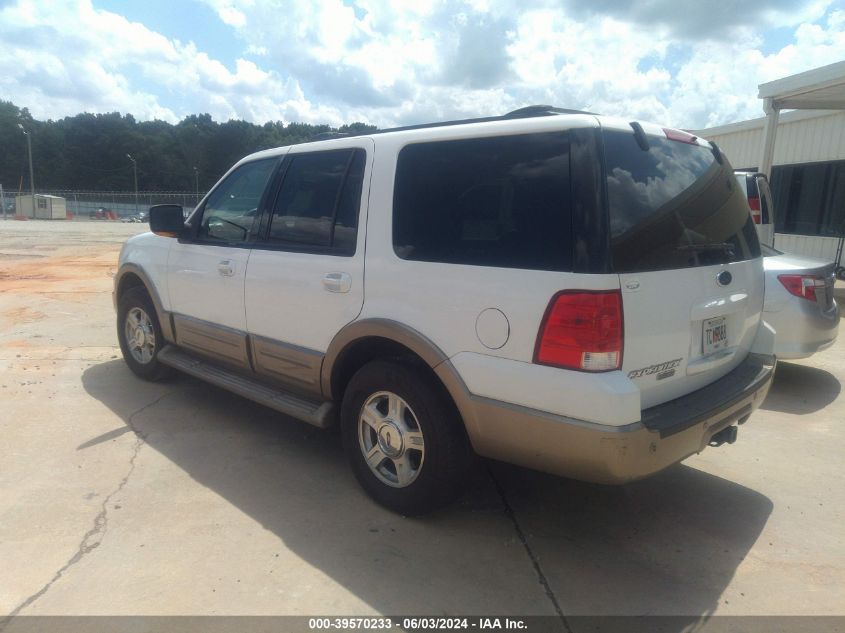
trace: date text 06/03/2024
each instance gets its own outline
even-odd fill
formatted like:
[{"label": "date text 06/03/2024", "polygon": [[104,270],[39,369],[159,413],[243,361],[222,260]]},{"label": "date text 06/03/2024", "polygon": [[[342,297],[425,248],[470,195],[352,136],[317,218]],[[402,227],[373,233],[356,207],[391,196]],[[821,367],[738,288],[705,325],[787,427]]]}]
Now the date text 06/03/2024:
[{"label": "date text 06/03/2024", "polygon": [[525,630],[527,626],[524,620],[511,618],[489,617],[476,617],[470,618],[458,617],[344,617],[324,618],[309,618],[308,625],[309,630],[387,630],[397,626],[407,631],[472,630]]}]

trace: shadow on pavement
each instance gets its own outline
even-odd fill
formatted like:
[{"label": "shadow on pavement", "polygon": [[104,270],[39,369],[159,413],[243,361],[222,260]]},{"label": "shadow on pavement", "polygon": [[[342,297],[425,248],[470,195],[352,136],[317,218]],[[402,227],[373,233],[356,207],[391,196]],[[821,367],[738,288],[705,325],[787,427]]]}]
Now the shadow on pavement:
[{"label": "shadow on pavement", "polygon": [[782,361],[778,363],[774,380],[768,395],[761,408],[785,413],[801,415],[812,413],[824,408],[835,400],[841,391],[841,385],[838,379],[828,371],[804,365]]},{"label": "shadow on pavement", "polygon": [[561,604],[564,613],[575,615],[685,615],[706,616],[713,613],[737,568],[757,540],[774,506],[768,498],[740,485],[681,464],[648,479],[617,487],[586,484],[498,463],[493,470]]},{"label": "shadow on pavement", "polygon": [[[457,505],[423,519],[404,519],[375,506],[360,490],[347,467],[337,434],[323,432],[186,377],[162,388],[138,381],[119,360],[88,367],[82,379],[85,390],[120,416],[145,438],[146,444],[280,538],[289,550],[383,614],[555,614],[555,607],[541,585],[531,562],[538,562],[564,614],[672,614],[693,616],[683,626],[713,612],[737,568],[760,534],[773,507],[760,493],[683,465],[648,480],[619,488],[588,485],[497,463],[478,469],[466,495]],[[127,400],[139,401],[138,390],[150,395],[154,386],[157,395],[173,390],[166,403],[132,411]],[[535,561],[531,559],[497,489],[502,490]],[[336,611],[327,597],[326,612]],[[84,445],[96,445],[98,438],[90,438]]]}]

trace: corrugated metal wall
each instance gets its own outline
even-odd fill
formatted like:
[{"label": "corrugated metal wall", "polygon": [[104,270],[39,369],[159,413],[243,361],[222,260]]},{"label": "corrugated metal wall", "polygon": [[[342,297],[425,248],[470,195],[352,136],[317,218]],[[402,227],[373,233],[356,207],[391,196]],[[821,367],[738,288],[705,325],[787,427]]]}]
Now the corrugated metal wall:
[{"label": "corrugated metal wall", "polygon": [[[778,165],[837,160],[845,160],[845,112],[838,112],[789,121],[789,114],[781,115],[775,146],[773,165]],[[725,133],[710,133],[706,130],[696,131],[699,135],[717,143],[735,168],[755,167],[759,164],[762,148],[762,138],[763,130],[762,125],[756,128]]]},{"label": "corrugated metal wall", "polygon": [[[831,262],[835,261],[839,239],[831,237],[811,236],[792,234],[787,234],[775,233],[775,248],[783,252],[812,257]],[[838,263],[839,266],[845,265],[845,256]]]},{"label": "corrugated metal wall", "polygon": [[[845,160],[845,112],[797,112],[781,113],[775,147],[773,165],[784,165],[839,160]],[[717,143],[735,168],[758,167],[761,155],[764,118],[753,123],[736,125],[741,129],[714,128],[692,131],[697,135]],[[781,251],[813,257],[833,262],[836,257],[839,238],[777,233],[775,237],[775,247]],[[845,256],[837,264],[845,266]]]}]

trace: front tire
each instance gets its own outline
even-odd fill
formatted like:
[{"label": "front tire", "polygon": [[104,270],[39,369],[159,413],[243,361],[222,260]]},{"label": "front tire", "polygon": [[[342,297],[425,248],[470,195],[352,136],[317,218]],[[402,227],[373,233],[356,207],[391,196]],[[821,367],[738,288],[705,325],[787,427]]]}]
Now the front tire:
[{"label": "front tire", "polygon": [[171,375],[172,370],[158,361],[157,356],[165,342],[154,306],[145,289],[140,287],[132,287],[120,297],[118,305],[117,328],[118,339],[124,360],[132,371],[140,378],[151,381],[159,381]]},{"label": "front tire", "polygon": [[427,513],[452,501],[462,493],[466,470],[472,461],[472,453],[458,413],[442,387],[422,369],[411,364],[397,361],[378,360],[368,363],[353,376],[344,394],[341,410],[341,423],[344,447],[356,478],[373,499],[385,507],[404,515],[417,515]]}]

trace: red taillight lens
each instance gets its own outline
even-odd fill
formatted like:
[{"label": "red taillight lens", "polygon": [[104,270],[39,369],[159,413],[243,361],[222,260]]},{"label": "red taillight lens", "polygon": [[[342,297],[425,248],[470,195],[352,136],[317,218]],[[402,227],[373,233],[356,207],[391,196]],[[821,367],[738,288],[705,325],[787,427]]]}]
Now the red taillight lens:
[{"label": "red taillight lens", "polygon": [[535,363],[586,371],[609,371],[621,368],[623,341],[623,319],[621,293],[617,291],[590,292],[565,291],[553,296],[539,330],[534,359]]},{"label": "red taillight lens", "polygon": [[762,218],[760,202],[760,199],[756,197],[751,197],[753,198],[748,198],[748,203],[751,210],[751,215],[752,219],[755,224],[761,224]]},{"label": "red taillight lens", "polygon": [[777,277],[790,294],[812,301],[816,301],[816,287],[824,286],[824,278],[814,275],[792,275],[784,274]]}]

